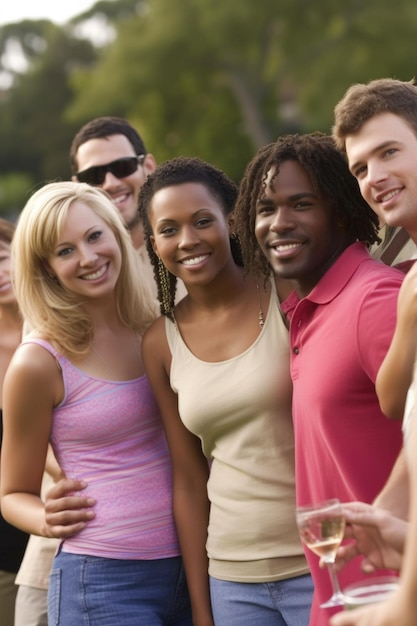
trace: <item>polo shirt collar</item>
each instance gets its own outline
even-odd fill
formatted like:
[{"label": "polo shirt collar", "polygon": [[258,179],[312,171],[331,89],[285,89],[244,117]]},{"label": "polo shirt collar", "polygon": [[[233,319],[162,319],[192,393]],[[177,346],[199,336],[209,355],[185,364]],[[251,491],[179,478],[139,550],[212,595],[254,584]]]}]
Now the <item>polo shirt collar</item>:
[{"label": "polo shirt collar", "polygon": [[[312,290],[303,300],[308,300],[317,304],[325,304],[333,300],[344,288],[362,262],[371,258],[365,243],[357,242],[352,244],[347,248],[343,252],[319,281]],[[282,304],[282,310],[286,313],[290,311],[300,300],[295,292],[292,292]]]}]

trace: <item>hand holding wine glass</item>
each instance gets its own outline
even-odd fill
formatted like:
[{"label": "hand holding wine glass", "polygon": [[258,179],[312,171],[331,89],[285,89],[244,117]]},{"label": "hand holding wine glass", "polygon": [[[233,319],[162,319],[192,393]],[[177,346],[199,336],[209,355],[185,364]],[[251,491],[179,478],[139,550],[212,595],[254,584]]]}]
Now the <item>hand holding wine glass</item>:
[{"label": "hand holding wine glass", "polygon": [[322,608],[344,605],[344,597],[339,585],[335,568],[335,559],[337,550],[343,538],[345,525],[345,520],[343,515],[340,501],[336,498],[319,503],[300,507],[297,508],[296,513],[297,524],[300,536],[305,545],[326,563],[331,579],[333,590],[332,597],[326,602],[321,605]]}]

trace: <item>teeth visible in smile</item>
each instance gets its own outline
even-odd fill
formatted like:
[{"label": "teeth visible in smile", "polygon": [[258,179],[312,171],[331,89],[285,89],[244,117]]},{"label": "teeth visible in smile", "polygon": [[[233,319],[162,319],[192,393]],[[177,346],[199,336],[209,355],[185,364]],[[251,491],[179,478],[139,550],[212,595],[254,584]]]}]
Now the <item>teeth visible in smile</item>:
[{"label": "teeth visible in smile", "polygon": [[112,200],[114,204],[117,204],[122,202],[126,200],[128,196],[127,192],[122,194],[117,196],[112,197]]},{"label": "teeth visible in smile", "polygon": [[275,246],[275,249],[278,251],[287,251],[299,247],[299,244],[292,243],[294,244],[282,244]]},{"label": "teeth visible in smile", "polygon": [[86,280],[94,280],[102,276],[106,270],[106,266],[105,265],[100,268],[100,269],[93,273],[87,274],[85,274],[82,278]]},{"label": "teeth visible in smile", "polygon": [[209,255],[204,255],[200,256],[187,259],[182,260],[182,264],[187,265],[196,265],[201,262],[205,260],[208,256]]},{"label": "teeth visible in smile", "polygon": [[382,198],[382,202],[384,202],[390,199],[399,193],[399,191],[397,190],[390,192],[384,196]]}]

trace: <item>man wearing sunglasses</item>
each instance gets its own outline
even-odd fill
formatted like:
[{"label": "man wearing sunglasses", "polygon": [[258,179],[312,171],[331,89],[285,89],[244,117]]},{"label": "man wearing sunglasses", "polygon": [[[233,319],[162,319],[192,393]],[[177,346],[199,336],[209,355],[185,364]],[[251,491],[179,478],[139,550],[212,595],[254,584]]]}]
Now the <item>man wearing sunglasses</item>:
[{"label": "man wearing sunglasses", "polygon": [[94,119],[84,125],[75,136],[72,142],[70,150],[70,156],[72,179],[102,188],[109,194],[122,216],[130,232],[132,240],[136,248],[140,248],[143,243],[142,228],[137,208],[139,191],[146,178],[156,167],[156,161],[153,155],[147,152],[143,141],[135,129],[124,119],[112,116],[107,116]]},{"label": "man wearing sunglasses", "polygon": [[[109,194],[125,222],[141,262],[141,274],[139,278],[149,283],[157,303],[157,292],[152,269],[144,243],[141,220],[138,211],[138,197],[140,189],[149,174],[155,170],[157,164],[153,155],[147,152],[143,141],[135,129],[124,119],[112,116],[93,119],[84,125],[75,136],[70,147],[70,157],[72,180],[82,182],[102,188]],[[30,624],[34,626],[46,626],[46,598],[50,569],[57,544],[47,539],[38,537],[36,542],[30,543],[30,549],[25,555],[25,562],[18,575],[19,595],[17,607],[20,617],[17,626],[28,626],[30,617]],[[182,299],[186,292],[183,283],[178,280],[176,300]]]}]

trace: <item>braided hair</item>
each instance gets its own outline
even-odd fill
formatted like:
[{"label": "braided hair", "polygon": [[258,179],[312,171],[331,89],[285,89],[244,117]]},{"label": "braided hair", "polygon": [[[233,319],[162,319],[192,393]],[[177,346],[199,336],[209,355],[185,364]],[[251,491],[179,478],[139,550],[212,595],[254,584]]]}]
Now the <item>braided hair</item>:
[{"label": "braided hair", "polygon": [[257,242],[255,235],[256,205],[266,184],[266,178],[270,168],[275,168],[275,177],[279,172],[279,165],[288,160],[297,161],[305,170],[309,176],[315,189],[327,198],[337,221],[343,225],[351,242],[360,241],[370,245],[381,240],[378,236],[379,225],[377,216],[361,195],[357,182],[350,172],[342,152],[337,149],[332,138],[325,134],[316,132],[303,135],[298,134],[282,136],[275,142],[260,148],[247,167],[241,182],[239,193],[234,212],[234,224],[241,243],[244,263],[246,269],[269,276],[271,269]]},{"label": "braided hair", "polygon": [[[153,249],[151,239],[153,232],[149,217],[153,197],[157,191],[167,187],[190,183],[196,183],[204,185],[214,198],[220,202],[226,216],[230,215],[234,208],[238,192],[237,185],[220,169],[198,158],[184,157],[178,157],[167,161],[157,167],[155,171],[148,176],[140,191],[138,208],[142,221],[146,246],[154,271],[154,276],[157,284],[158,296],[161,308],[161,313],[173,320],[173,313],[177,278],[165,268]],[[232,235],[230,239],[232,254],[237,264],[242,264],[242,257],[237,237]]]}]

